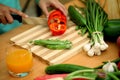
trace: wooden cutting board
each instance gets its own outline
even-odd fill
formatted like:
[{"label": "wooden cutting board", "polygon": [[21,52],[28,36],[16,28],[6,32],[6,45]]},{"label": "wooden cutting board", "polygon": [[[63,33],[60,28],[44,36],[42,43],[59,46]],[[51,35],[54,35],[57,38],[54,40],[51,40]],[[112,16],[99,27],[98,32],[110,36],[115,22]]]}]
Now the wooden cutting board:
[{"label": "wooden cutting board", "polygon": [[76,27],[71,21],[68,21],[67,30],[63,35],[57,36],[52,36],[51,31],[50,33],[49,26],[48,28],[46,21],[47,23],[47,20],[43,18],[38,18],[40,19],[35,21],[39,23],[39,25],[37,25],[30,29],[22,33],[15,36],[10,39],[12,41],[17,45],[27,49],[28,47],[28,45],[29,41],[33,40],[44,39],[54,39],[67,40],[71,41],[73,45],[71,49],[67,50],[51,50],[47,48],[41,46],[31,45],[31,51],[40,58],[41,58],[47,62],[49,63],[47,64],[56,64],[61,63],[77,54],[81,51],[82,47],[87,43],[88,43],[89,39],[87,38],[87,34],[83,36],[82,36],[77,33],[79,32],[75,30],[75,26]]}]

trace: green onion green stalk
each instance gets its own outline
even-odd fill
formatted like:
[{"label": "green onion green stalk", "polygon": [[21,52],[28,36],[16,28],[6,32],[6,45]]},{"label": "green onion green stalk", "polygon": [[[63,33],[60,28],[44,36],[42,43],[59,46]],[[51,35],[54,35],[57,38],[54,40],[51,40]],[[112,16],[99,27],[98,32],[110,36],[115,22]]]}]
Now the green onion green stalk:
[{"label": "green onion green stalk", "polygon": [[87,0],[85,5],[86,5],[85,11],[86,23],[86,27],[88,31],[90,39],[90,42],[84,46],[84,50],[87,51],[88,55],[91,56],[97,55],[101,55],[101,51],[103,51],[107,49],[108,47],[108,46],[104,40],[104,37],[103,32],[104,26],[108,19],[108,15],[106,13],[100,5],[99,3],[98,3],[94,0]]}]

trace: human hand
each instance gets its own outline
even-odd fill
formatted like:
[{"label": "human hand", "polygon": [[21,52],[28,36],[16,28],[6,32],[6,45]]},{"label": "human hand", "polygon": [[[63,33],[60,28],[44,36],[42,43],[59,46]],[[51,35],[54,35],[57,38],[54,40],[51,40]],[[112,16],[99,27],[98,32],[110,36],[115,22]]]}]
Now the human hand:
[{"label": "human hand", "polygon": [[7,24],[8,23],[12,23],[13,22],[13,18],[12,18],[11,14],[15,14],[19,15],[23,17],[29,17],[27,15],[20,11],[9,7],[2,4],[0,4],[0,23]]},{"label": "human hand", "polygon": [[65,16],[67,16],[67,10],[66,10],[64,5],[59,2],[59,0],[40,0],[39,2],[39,6],[40,6],[42,10],[48,18],[49,14],[49,13],[47,9],[49,7],[53,7],[58,9],[62,11]]}]

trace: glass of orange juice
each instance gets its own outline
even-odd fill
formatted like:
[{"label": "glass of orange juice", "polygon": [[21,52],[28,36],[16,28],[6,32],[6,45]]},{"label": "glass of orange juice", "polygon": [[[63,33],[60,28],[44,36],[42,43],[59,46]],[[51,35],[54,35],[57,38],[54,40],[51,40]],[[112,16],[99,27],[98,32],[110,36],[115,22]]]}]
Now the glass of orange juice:
[{"label": "glass of orange juice", "polygon": [[8,70],[10,74],[11,75],[15,77],[23,77],[28,75],[32,68],[33,64],[33,60],[32,53],[29,51],[31,50],[14,48],[15,47],[11,46],[7,48],[6,53],[7,51],[6,59],[6,63]]}]

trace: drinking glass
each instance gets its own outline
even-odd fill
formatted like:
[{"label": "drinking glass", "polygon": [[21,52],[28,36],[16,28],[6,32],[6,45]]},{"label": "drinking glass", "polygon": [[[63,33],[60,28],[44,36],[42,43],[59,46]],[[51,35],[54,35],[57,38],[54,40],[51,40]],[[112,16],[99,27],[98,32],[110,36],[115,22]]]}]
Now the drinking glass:
[{"label": "drinking glass", "polygon": [[27,76],[30,72],[32,68],[33,64],[33,59],[31,51],[27,49],[23,49],[14,47],[14,45],[10,45],[12,46],[7,47],[6,52],[6,63],[8,70],[9,74],[15,77],[23,77]]}]

